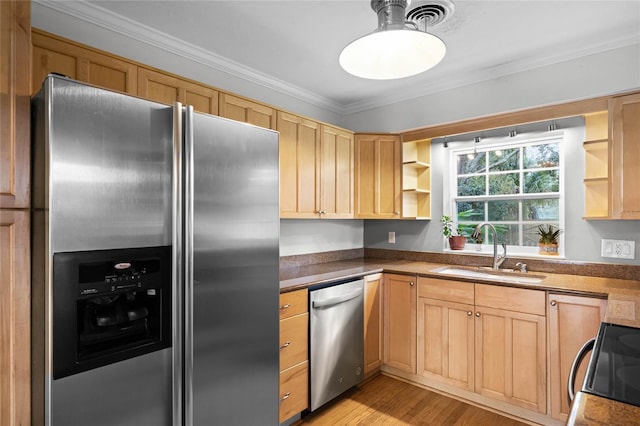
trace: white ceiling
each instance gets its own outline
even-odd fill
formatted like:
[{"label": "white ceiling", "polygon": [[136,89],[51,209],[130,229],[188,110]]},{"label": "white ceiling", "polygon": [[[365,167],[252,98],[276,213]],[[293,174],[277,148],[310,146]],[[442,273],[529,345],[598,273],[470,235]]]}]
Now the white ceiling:
[{"label": "white ceiling", "polygon": [[51,2],[35,0],[39,5],[66,10],[94,23],[156,46],[170,46],[175,50],[202,57],[210,66],[275,87],[284,92],[291,91],[313,103],[322,104],[343,115],[505,75],[640,42],[640,0],[614,1],[545,1],[535,0],[519,1],[453,0],[456,10],[447,21],[429,30],[447,44],[446,58],[434,68],[420,75],[398,80],[382,81],[365,80],[349,75],[340,68],[337,59],[342,48],[353,40],[374,30],[377,25],[377,16],[370,7],[370,0],[226,1],[170,1],[164,0]]}]

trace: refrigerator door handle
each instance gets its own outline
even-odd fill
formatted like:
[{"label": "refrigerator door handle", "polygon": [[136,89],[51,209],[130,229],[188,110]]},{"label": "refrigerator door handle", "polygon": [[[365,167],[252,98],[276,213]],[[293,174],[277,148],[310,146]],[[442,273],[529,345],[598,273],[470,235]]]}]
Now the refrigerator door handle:
[{"label": "refrigerator door handle", "polygon": [[184,254],[184,332],[184,380],[183,384],[184,394],[184,426],[193,426],[193,340],[193,332],[194,326],[193,322],[194,272],[194,243],[193,239],[194,219],[194,136],[193,128],[194,124],[194,110],[192,106],[184,106],[184,186],[183,194],[184,206],[184,242],[183,246]]},{"label": "refrigerator door handle", "polygon": [[184,347],[184,338],[183,334],[184,326],[184,257],[183,246],[184,230],[182,225],[184,208],[183,189],[183,108],[181,103],[177,102],[173,104],[173,125],[172,200],[172,305],[172,395],[173,405],[172,409],[173,425],[183,425],[184,399],[184,391],[183,387],[184,379],[183,363]]}]

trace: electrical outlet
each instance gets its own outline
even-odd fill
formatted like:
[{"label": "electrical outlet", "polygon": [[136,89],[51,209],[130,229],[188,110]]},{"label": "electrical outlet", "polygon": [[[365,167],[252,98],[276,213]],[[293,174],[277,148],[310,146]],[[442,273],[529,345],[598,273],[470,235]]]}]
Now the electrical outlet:
[{"label": "electrical outlet", "polygon": [[395,239],[395,232],[388,232],[388,243],[393,244],[395,244],[396,240]]},{"label": "electrical outlet", "polygon": [[602,239],[601,248],[601,256],[604,257],[614,258],[631,259],[635,259],[635,241],[621,240]]}]

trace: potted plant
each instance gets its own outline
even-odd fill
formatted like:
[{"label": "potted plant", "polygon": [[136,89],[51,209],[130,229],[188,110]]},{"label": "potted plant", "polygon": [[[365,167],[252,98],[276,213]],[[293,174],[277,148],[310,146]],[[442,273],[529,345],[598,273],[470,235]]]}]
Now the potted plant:
[{"label": "potted plant", "polygon": [[539,225],[536,230],[539,237],[538,243],[539,249],[539,253],[545,255],[558,255],[558,240],[559,236],[562,231],[552,225]]},{"label": "potted plant", "polygon": [[463,233],[460,227],[455,226],[451,218],[447,215],[442,215],[441,222],[443,226],[443,235],[448,239],[451,250],[463,250],[465,246],[467,237]]}]

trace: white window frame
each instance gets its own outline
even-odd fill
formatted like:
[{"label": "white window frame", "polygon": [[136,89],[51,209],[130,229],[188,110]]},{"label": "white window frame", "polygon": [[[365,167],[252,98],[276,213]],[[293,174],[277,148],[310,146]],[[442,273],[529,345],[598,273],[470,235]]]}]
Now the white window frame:
[{"label": "white window frame", "polygon": [[[558,222],[560,229],[565,229],[565,166],[564,143],[564,131],[555,131],[557,132],[533,133],[516,137],[518,138],[506,137],[483,139],[478,143],[472,141],[458,148],[448,148],[449,155],[447,175],[443,180],[445,187],[443,193],[443,214],[449,215],[456,220],[457,182],[457,156],[476,152],[485,152],[501,148],[505,149],[530,145],[537,145],[557,141],[559,146],[559,152],[560,160],[557,168],[559,172],[559,193],[514,194],[491,196],[479,196],[476,200],[485,200],[489,198],[495,200],[519,200],[545,198],[558,198],[559,218]],[[507,256],[514,255],[526,257],[538,257],[549,258],[549,255],[540,255],[538,247],[514,245],[507,245]],[[466,245],[464,250],[451,251],[445,241],[444,251],[455,253],[488,253],[493,254],[493,244],[477,244],[471,243]],[[552,258],[564,258],[564,233],[561,233],[559,239],[559,255]],[[513,224],[523,224],[528,222],[514,220]],[[520,167],[518,171],[522,172],[522,155],[520,161]],[[502,248],[498,246],[498,253],[502,254]],[[470,201],[477,197],[468,197]],[[522,218],[522,211],[518,216]]]}]

